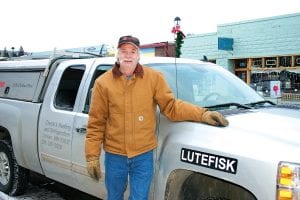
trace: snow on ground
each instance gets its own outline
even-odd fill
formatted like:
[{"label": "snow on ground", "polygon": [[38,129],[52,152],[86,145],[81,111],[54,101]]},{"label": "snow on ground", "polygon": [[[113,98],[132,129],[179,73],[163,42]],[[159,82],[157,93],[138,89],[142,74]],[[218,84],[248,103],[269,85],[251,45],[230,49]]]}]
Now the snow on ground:
[{"label": "snow on ground", "polygon": [[11,197],[1,192],[0,193],[0,199],[3,200],[65,200],[59,194],[37,186],[32,186],[31,184],[26,193],[26,194],[16,197]]},{"label": "snow on ground", "polygon": [[32,173],[30,177],[30,182],[27,189],[25,194],[15,197],[11,197],[1,192],[0,193],[0,200],[101,200],[97,198],[84,193],[80,191],[62,184],[56,182],[36,174]]}]

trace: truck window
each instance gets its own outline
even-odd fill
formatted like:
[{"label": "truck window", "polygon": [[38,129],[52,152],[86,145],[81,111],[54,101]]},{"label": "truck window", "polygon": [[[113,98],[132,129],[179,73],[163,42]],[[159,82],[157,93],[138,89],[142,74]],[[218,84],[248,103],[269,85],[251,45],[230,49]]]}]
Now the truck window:
[{"label": "truck window", "polygon": [[112,68],[112,65],[101,65],[97,66],[97,67],[95,71],[89,87],[89,91],[86,98],[85,105],[83,112],[87,114],[89,111],[90,104],[92,92],[92,89],[94,85],[95,80],[101,75]]},{"label": "truck window", "polygon": [[64,71],[64,72],[61,79],[56,93],[54,105],[57,109],[66,110],[72,111],[73,110],[77,94],[82,78],[84,73],[85,67],[84,65],[74,65],[69,67]]}]

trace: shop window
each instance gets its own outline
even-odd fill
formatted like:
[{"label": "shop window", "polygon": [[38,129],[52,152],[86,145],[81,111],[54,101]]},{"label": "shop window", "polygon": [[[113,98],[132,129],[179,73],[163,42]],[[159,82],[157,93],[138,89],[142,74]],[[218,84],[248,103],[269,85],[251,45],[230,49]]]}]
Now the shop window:
[{"label": "shop window", "polygon": [[261,68],[262,66],[262,58],[253,58],[252,61],[252,66],[251,67],[257,68]]},{"label": "shop window", "polygon": [[271,85],[275,82],[280,82],[279,87],[280,85],[280,91],[283,93],[299,93],[300,91],[300,73],[297,73],[292,71],[284,70],[279,71],[281,72],[276,71],[262,72],[258,71],[254,72],[251,73],[251,82],[250,84],[252,88],[259,92],[262,92],[264,96],[269,96],[270,89],[273,89],[269,86]]},{"label": "shop window", "polygon": [[236,75],[237,76],[245,82],[246,82],[247,78],[247,72],[245,71],[238,71],[235,73]]},{"label": "shop window", "polygon": [[295,66],[300,66],[300,56],[295,56]]},{"label": "shop window", "polygon": [[292,62],[290,61],[292,61],[292,57],[290,56],[281,56],[283,57],[279,57],[279,66],[282,67],[291,67],[292,66]]},{"label": "shop window", "polygon": [[272,68],[277,66],[277,61],[276,57],[269,57],[265,59],[265,66],[269,68]]},{"label": "shop window", "polygon": [[239,60],[235,60],[235,67],[238,68],[246,68],[247,66],[247,59],[237,59]]},{"label": "shop window", "polygon": [[233,60],[235,68],[235,75],[237,76],[248,84],[255,90],[265,97],[282,97],[282,98],[286,95],[293,97],[296,95],[300,97],[300,55],[280,55],[278,56],[249,58],[245,58],[237,59]]}]

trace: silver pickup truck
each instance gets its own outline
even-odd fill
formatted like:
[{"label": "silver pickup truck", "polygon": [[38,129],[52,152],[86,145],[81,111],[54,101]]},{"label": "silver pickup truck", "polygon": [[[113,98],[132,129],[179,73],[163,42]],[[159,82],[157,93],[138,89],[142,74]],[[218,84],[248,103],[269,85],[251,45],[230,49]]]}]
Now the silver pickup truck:
[{"label": "silver pickup truck", "polygon": [[[193,122],[171,122],[157,110],[157,134],[159,145],[154,154],[155,168],[149,199],[162,200],[265,200],[300,200],[300,108],[289,105],[277,105],[264,99],[236,76],[219,66],[211,63],[187,59],[150,57],[141,59],[141,63],[163,72],[176,97],[197,105],[222,112],[230,122],[229,127],[221,128]],[[34,60],[6,61],[0,62],[0,191],[17,196],[26,190],[29,172],[33,171],[49,178],[105,200],[104,179],[96,182],[87,175],[84,149],[86,129],[90,100],[90,92],[96,78],[111,68],[116,58],[95,58],[75,59],[63,56],[58,58]]]}]

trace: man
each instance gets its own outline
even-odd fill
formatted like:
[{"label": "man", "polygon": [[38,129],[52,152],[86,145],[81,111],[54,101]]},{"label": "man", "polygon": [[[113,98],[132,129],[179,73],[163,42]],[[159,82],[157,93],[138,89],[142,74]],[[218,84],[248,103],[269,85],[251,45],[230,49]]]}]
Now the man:
[{"label": "man", "polygon": [[101,177],[101,172],[99,162],[99,157],[102,143],[105,151],[105,181],[108,200],[123,200],[129,176],[130,190],[129,200],[141,200],[148,199],[148,194],[153,173],[153,149],[157,147],[157,141],[155,133],[156,122],[155,115],[157,104],[163,114],[173,121],[181,121],[186,120],[206,123],[215,126],[228,126],[228,121],[220,113],[208,110],[177,99],[175,98],[162,74],[148,67],[143,66],[139,64],[140,53],[139,46],[140,44],[137,38],[130,36],[124,36],[119,39],[117,57],[117,61],[112,69],[104,74],[95,81],[89,114],[85,147],[86,151],[87,169],[90,176],[97,180]]}]

